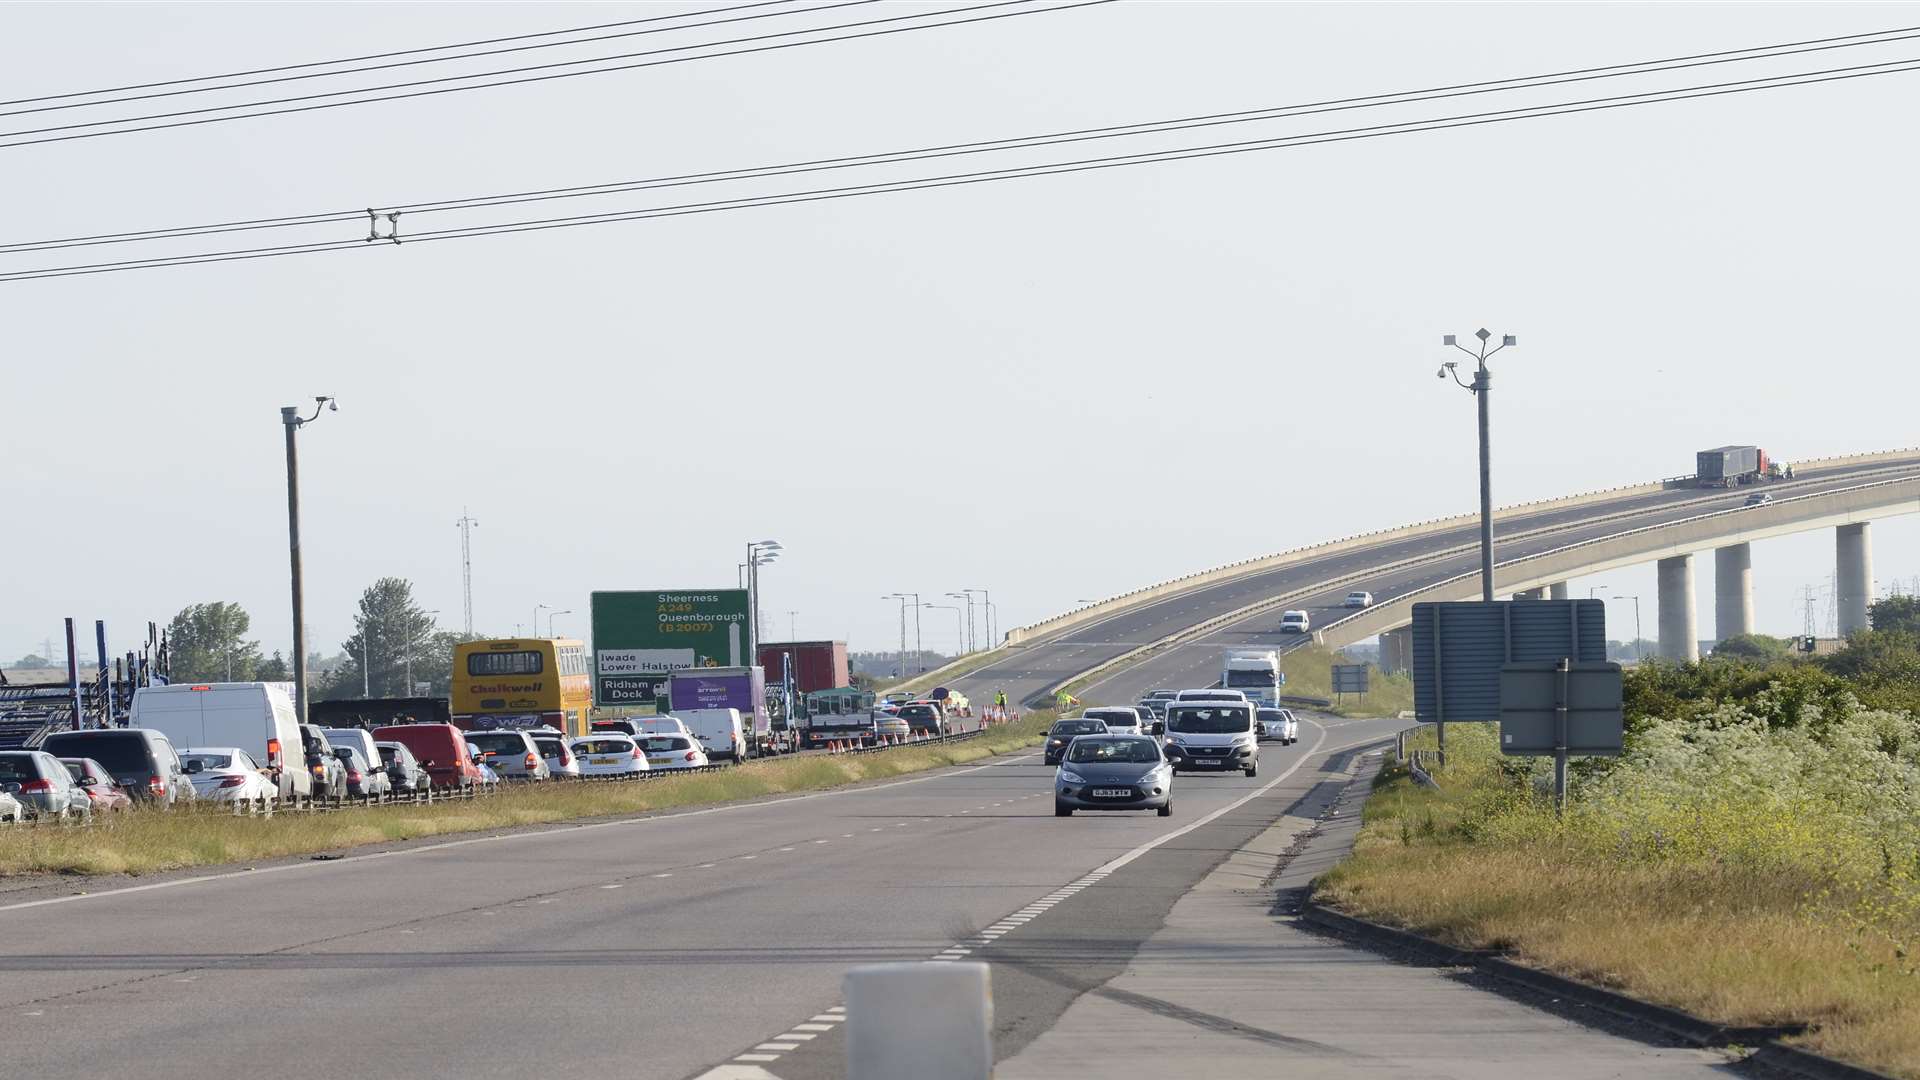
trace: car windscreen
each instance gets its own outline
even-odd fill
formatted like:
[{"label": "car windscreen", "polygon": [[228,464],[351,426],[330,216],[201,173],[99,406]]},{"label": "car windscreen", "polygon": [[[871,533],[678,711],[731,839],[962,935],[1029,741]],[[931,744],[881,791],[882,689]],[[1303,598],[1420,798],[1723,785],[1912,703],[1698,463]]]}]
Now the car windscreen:
[{"label": "car windscreen", "polygon": [[663,753],[686,750],[690,748],[688,740],[683,737],[662,736],[646,738],[641,744],[644,751],[650,753]]},{"label": "car windscreen", "polygon": [[1224,734],[1241,733],[1250,730],[1251,710],[1244,706],[1220,705],[1176,705],[1169,712],[1168,729],[1173,732],[1192,734]]},{"label": "car windscreen", "polygon": [[1268,708],[1258,709],[1258,719],[1262,722],[1283,722],[1285,718],[1285,714],[1278,709]]},{"label": "car windscreen", "polygon": [[556,738],[536,738],[534,742],[537,749],[546,757],[560,756],[564,751],[564,743]]},{"label": "car windscreen", "polygon": [[16,782],[40,779],[38,768],[31,755],[14,755],[0,756],[0,781],[12,781]]},{"label": "car windscreen", "polygon": [[628,740],[607,738],[586,740],[574,744],[574,749],[577,754],[590,755],[600,755],[631,754],[635,748],[634,743]]},{"label": "car windscreen", "polygon": [[1159,750],[1152,741],[1140,738],[1112,739],[1091,737],[1076,739],[1069,749],[1067,760],[1071,763],[1152,763],[1160,760]]},{"label": "car windscreen", "polygon": [[497,754],[510,755],[525,754],[526,744],[522,735],[506,733],[484,733],[470,732],[467,736],[468,742],[479,747],[482,752],[493,752]]},{"label": "car windscreen", "polygon": [[1103,733],[1107,730],[1105,722],[1097,720],[1076,720],[1058,722],[1053,729],[1053,734],[1057,736],[1066,736],[1099,733]]},{"label": "car windscreen", "polygon": [[191,768],[193,762],[199,762],[201,771],[207,771],[230,768],[234,764],[233,756],[229,754],[198,752],[181,754],[183,765]]},{"label": "car windscreen", "polygon": [[121,775],[150,772],[152,765],[146,740],[140,734],[121,733],[97,735],[79,734],[49,736],[40,748],[56,756],[89,757],[97,761],[112,774]]},{"label": "car windscreen", "polygon": [[933,706],[920,705],[903,706],[899,712],[899,716],[906,719],[933,719],[937,716]]},{"label": "car windscreen", "polygon": [[378,747],[383,761],[389,764],[402,760],[401,751],[393,747],[383,746]]},{"label": "car windscreen", "polygon": [[1133,727],[1138,725],[1137,715],[1129,711],[1122,713],[1111,713],[1103,712],[1098,714],[1088,713],[1090,718],[1099,720],[1110,727],[1117,726]]},{"label": "car windscreen", "polygon": [[1234,670],[1227,673],[1226,686],[1230,688],[1247,687],[1271,687],[1277,684],[1277,675],[1270,669],[1265,670]]}]

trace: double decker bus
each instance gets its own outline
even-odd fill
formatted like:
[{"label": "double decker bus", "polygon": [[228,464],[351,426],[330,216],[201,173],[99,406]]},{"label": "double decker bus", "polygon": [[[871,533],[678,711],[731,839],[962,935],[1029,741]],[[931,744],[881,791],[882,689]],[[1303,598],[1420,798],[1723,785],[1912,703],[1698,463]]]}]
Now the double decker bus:
[{"label": "double decker bus", "polygon": [[570,735],[587,735],[591,697],[589,663],[583,643],[576,639],[488,639],[459,643],[454,647],[451,701],[452,721],[465,730],[553,727]]}]

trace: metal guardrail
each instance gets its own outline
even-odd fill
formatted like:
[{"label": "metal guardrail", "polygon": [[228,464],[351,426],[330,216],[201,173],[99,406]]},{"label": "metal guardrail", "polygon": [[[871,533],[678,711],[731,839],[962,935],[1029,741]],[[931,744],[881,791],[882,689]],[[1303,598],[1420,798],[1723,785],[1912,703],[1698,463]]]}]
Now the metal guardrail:
[{"label": "metal guardrail", "polygon": [[[1917,476],[1907,476],[1781,497],[1764,507],[1739,506],[1683,517],[1587,539],[1495,563],[1495,570],[1510,568],[1595,545],[1613,543],[1626,538],[1703,521],[1743,514],[1809,500],[1825,498],[1894,485],[1912,483]],[[1383,603],[1397,603],[1478,578],[1480,570],[1476,569],[1441,580],[1386,598]],[[1321,628],[1320,634],[1375,612],[1383,604],[1377,602],[1373,608],[1361,609],[1331,621]]]},{"label": "metal guardrail", "polygon": [[547,781],[504,780],[458,788],[440,788],[412,794],[330,799],[310,799],[284,803],[194,801],[159,810],[138,803],[129,811],[97,812],[88,819],[31,818],[8,824],[28,827],[73,826],[108,821],[114,813],[205,814],[227,816],[269,818],[282,813],[310,814],[395,806],[426,805],[451,801],[493,798],[508,790],[532,788],[539,784],[628,784],[667,779],[682,775],[720,772],[759,762],[799,756],[835,756],[882,753],[893,750],[963,742],[976,739],[995,729],[986,725],[971,731],[836,751],[816,750],[751,758],[746,761],[684,768],[661,768],[623,775],[560,777]]}]

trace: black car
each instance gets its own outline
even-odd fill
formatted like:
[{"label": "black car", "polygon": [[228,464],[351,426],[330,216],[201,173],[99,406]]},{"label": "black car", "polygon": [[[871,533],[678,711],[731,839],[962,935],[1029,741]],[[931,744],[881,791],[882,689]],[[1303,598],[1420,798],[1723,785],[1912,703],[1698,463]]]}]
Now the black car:
[{"label": "black car", "polygon": [[191,802],[195,797],[194,789],[185,774],[176,749],[165,735],[156,730],[141,728],[118,728],[60,732],[49,735],[39,748],[56,757],[91,758],[104,767],[123,791],[138,802],[169,807],[181,802]]},{"label": "black car", "polygon": [[944,714],[940,706],[929,703],[914,702],[901,706],[896,715],[901,719],[906,721],[912,734],[926,734],[940,736],[946,735]]},{"label": "black car", "polygon": [[1050,729],[1044,751],[1045,765],[1057,765],[1072,739],[1078,735],[1107,734],[1109,729],[1103,721],[1080,718],[1060,720]]}]

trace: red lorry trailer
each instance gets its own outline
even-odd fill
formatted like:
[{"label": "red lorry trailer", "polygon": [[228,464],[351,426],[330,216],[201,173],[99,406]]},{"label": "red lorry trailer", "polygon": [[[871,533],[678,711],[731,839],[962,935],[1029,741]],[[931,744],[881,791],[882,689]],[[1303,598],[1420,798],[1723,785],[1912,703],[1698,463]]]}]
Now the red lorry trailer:
[{"label": "red lorry trailer", "polygon": [[783,678],[785,659],[790,654],[797,693],[803,694],[824,690],[843,688],[851,685],[847,646],[843,641],[806,641],[802,642],[760,642],[757,647],[758,660],[770,685],[777,685]]}]

